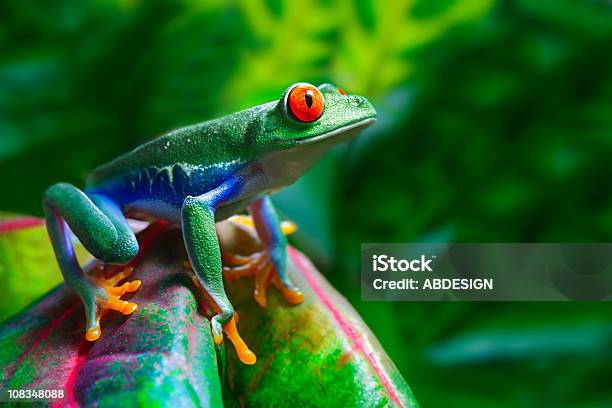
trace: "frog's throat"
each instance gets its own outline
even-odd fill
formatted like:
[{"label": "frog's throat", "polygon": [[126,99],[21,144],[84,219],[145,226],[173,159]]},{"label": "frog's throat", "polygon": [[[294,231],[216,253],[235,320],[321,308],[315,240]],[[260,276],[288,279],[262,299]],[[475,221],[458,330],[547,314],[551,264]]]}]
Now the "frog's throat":
[{"label": "frog's throat", "polygon": [[265,188],[266,191],[272,191],[283,187],[293,183],[309,168],[320,159],[323,154],[333,146],[337,144],[348,140],[354,137],[362,130],[376,122],[376,118],[368,118],[342,127],[330,132],[305,139],[300,139],[296,145],[289,149],[272,152],[258,159],[256,162],[258,169],[266,175],[267,182]]}]

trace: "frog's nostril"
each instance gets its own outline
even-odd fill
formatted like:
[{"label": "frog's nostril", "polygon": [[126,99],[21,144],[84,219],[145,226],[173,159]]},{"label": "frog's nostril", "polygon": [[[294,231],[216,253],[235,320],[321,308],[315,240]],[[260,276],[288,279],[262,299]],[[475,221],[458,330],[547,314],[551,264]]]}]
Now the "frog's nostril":
[{"label": "frog's nostril", "polygon": [[355,107],[359,107],[363,105],[363,100],[357,96],[349,96],[351,105]]}]

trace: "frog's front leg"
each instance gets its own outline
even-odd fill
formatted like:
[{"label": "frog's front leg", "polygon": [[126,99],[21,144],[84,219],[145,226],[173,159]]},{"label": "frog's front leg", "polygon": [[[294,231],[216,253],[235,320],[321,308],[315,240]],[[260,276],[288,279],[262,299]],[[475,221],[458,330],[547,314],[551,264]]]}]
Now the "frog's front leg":
[{"label": "frog's front leg", "polygon": [[297,305],[305,300],[303,294],[291,281],[286,271],[286,251],[287,241],[270,197],[266,195],[249,206],[255,229],[261,241],[267,247],[263,251],[247,257],[228,255],[230,263],[243,264],[236,267],[225,267],[224,272],[229,279],[237,279],[243,276],[254,276],[255,283],[254,298],[264,308],[267,304],[266,291],[271,283],[281,290],[287,302]]},{"label": "frog's front leg", "polygon": [[48,188],[43,199],[46,223],[52,245],[66,284],[78,294],[84,303],[86,319],[86,339],[92,341],[97,339],[101,333],[99,322],[101,314],[107,309],[116,310],[128,315],[136,309],[136,304],[121,300],[120,296],[127,292],[134,292],[139,286],[141,281],[132,281],[117,287],[114,285],[126,277],[130,272],[124,271],[106,280],[101,269],[98,276],[89,277],[82,270],[76,258],[68,226],[89,252],[97,258],[107,263],[122,264],[129,262],[138,252],[138,243],[118,205],[106,197],[96,194],[87,194],[69,184],[60,183]]},{"label": "frog's front leg", "polygon": [[205,290],[208,296],[213,300],[216,314],[211,320],[213,338],[216,344],[221,344],[224,330],[234,345],[241,361],[246,364],[254,364],[256,360],[255,354],[244,343],[237,332],[233,308],[224,290],[222,275],[222,264],[219,243],[215,227],[215,212],[222,203],[238,196],[245,189],[245,184],[240,177],[235,176],[214,190],[197,197],[189,196],[184,201],[181,217],[183,236],[190,262],[200,286]]}]

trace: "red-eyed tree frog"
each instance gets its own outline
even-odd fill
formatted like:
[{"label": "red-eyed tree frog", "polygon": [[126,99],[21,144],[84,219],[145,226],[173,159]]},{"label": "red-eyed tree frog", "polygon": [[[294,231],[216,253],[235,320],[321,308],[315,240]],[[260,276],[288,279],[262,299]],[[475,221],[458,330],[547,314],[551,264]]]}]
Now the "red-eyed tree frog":
[{"label": "red-eyed tree frog", "polygon": [[[327,83],[317,87],[306,83],[298,83],[289,87],[278,100],[222,117],[170,132],[137,148],[94,170],[89,176],[83,190],[66,183],[55,184],[44,193],[43,204],[48,232],[66,284],[79,295],[85,305],[86,339],[94,342],[101,334],[99,319],[104,310],[113,309],[130,315],[138,305],[119,299],[126,292],[136,291],[141,282],[134,281],[115,287],[95,279],[85,273],[76,260],[69,228],[93,256],[107,264],[127,264],[139,251],[138,242],[126,219],[143,217],[163,219],[181,226],[187,253],[198,283],[215,303],[216,314],[211,320],[214,341],[218,344],[235,326],[233,308],[224,291],[221,256],[215,223],[247,209],[251,214],[257,234],[267,249],[241,271],[249,270],[256,280],[255,299],[264,306],[266,302],[266,289],[271,282],[280,289],[289,303],[300,304],[304,297],[286,274],[286,239],[269,195],[295,181],[331,147],[352,137],[376,121],[376,111],[366,98],[349,94]],[[240,359],[247,364],[255,363],[255,355],[246,347],[236,347]]]}]

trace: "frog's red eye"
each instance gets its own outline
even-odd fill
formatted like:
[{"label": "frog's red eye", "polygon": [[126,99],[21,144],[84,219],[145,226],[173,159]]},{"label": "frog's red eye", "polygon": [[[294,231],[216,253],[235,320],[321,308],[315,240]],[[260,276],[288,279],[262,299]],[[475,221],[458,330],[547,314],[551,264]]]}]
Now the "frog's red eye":
[{"label": "frog's red eye", "polygon": [[320,91],[312,85],[306,84],[297,84],[289,91],[287,99],[287,109],[294,117],[296,119],[302,122],[313,122],[320,118],[324,109],[324,100]]}]

